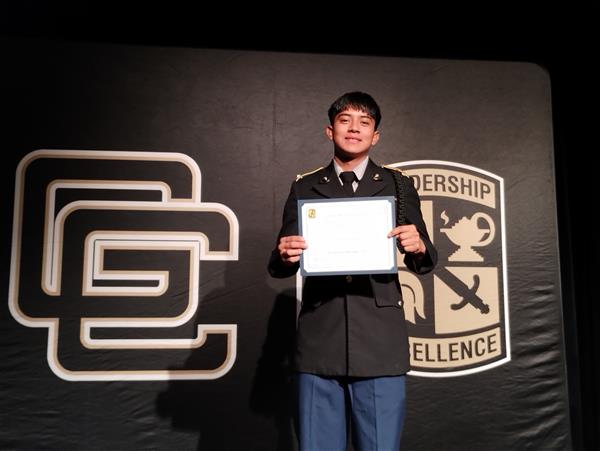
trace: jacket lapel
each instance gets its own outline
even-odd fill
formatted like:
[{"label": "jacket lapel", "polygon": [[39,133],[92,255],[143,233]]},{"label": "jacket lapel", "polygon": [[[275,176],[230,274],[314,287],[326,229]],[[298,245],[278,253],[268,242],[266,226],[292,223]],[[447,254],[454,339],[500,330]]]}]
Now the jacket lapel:
[{"label": "jacket lapel", "polygon": [[313,189],[322,195],[328,198],[334,198],[345,197],[345,194],[336,174],[333,163],[332,161],[323,171],[320,178],[313,184]]},{"label": "jacket lapel", "polygon": [[382,191],[388,185],[389,181],[385,174],[386,170],[379,166],[369,159],[369,161],[363,177],[359,183],[354,195],[357,197],[368,197],[373,196]]}]

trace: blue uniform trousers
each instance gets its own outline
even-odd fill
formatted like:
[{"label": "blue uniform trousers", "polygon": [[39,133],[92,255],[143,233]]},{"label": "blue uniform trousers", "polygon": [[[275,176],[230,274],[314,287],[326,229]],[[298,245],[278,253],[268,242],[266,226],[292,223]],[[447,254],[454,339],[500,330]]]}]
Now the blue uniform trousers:
[{"label": "blue uniform trousers", "polygon": [[297,401],[297,423],[300,451],[346,451],[347,425],[351,420],[353,443],[357,451],[398,451],[400,447],[400,440],[405,414],[405,376],[391,376],[371,378],[343,377],[325,377],[307,373],[295,373],[295,386]]}]

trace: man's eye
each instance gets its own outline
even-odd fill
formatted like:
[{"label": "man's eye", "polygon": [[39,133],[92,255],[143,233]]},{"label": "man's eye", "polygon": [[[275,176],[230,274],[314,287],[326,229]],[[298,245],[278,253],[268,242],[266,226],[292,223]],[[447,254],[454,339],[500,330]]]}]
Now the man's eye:
[{"label": "man's eye", "polygon": [[367,121],[363,121],[362,120],[361,125],[365,126],[369,126],[371,124]]}]

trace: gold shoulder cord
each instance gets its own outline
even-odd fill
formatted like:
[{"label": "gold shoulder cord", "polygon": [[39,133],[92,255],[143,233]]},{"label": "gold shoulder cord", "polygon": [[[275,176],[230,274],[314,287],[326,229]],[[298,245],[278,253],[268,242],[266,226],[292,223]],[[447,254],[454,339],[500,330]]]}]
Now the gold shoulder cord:
[{"label": "gold shoulder cord", "polygon": [[296,177],[296,181],[297,181],[308,175],[312,174],[322,169],[324,167],[320,167],[316,169],[302,174],[298,174]]},{"label": "gold shoulder cord", "polygon": [[394,171],[398,172],[403,175],[404,175],[402,170],[396,167],[394,167],[390,165],[382,165],[383,168]]}]

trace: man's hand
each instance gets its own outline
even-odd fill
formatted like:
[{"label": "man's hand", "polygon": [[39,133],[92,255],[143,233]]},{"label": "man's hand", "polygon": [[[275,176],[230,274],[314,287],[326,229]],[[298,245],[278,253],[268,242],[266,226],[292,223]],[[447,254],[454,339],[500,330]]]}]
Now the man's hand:
[{"label": "man's hand", "polygon": [[388,233],[388,239],[395,236],[400,244],[406,252],[417,254],[423,254],[427,251],[424,243],[421,239],[415,225],[411,224],[398,226]]},{"label": "man's hand", "polygon": [[302,236],[284,236],[286,237],[281,237],[278,246],[279,253],[282,260],[285,264],[290,266],[299,261],[303,250],[307,248],[307,244]]}]

